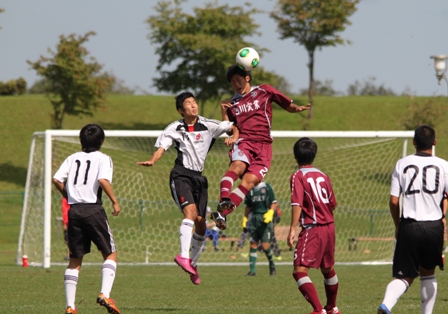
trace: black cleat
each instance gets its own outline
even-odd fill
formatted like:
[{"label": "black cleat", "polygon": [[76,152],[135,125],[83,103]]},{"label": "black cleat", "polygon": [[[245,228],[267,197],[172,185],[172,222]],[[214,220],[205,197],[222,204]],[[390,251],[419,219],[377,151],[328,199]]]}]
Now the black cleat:
[{"label": "black cleat", "polygon": [[224,210],[228,210],[233,211],[235,208],[236,207],[234,202],[233,202],[228,198],[222,198],[222,199],[219,204],[218,202],[217,211],[219,212],[223,212]]},{"label": "black cleat", "polygon": [[276,275],[276,271],[275,267],[270,267],[270,276],[275,276]]},{"label": "black cleat", "polygon": [[215,222],[217,227],[221,230],[225,230],[227,226],[226,225],[226,220],[225,216],[222,215],[218,212],[212,212],[209,218]]},{"label": "black cleat", "polygon": [[256,273],[254,272],[250,272],[252,271],[248,272],[245,276],[256,276]]}]

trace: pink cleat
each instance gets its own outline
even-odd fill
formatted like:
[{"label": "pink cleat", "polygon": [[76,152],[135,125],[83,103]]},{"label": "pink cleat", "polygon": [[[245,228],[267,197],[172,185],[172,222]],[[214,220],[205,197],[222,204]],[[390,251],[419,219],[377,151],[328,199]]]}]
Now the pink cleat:
[{"label": "pink cleat", "polygon": [[191,275],[197,275],[197,273],[195,269],[191,266],[191,260],[190,258],[186,258],[182,257],[179,253],[174,259],[174,260],[183,270]]},{"label": "pink cleat", "polygon": [[195,273],[196,274],[190,274],[190,278],[193,284],[198,285],[200,284],[200,279],[199,275],[197,271],[197,266],[190,266],[194,269]]}]

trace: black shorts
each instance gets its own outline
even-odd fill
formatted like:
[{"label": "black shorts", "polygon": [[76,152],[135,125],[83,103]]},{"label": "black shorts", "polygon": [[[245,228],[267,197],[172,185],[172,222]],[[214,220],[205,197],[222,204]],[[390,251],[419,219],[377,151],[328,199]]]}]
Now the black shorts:
[{"label": "black shorts", "polygon": [[444,236],[444,230],[442,221],[417,221],[410,219],[404,219],[400,221],[393,261],[393,277],[400,278],[415,278],[419,276],[419,267],[429,270],[433,269],[437,266],[442,266],[442,255]]},{"label": "black shorts", "polygon": [[107,216],[102,206],[97,204],[73,204],[68,213],[68,243],[70,251],[70,257],[75,258],[79,258],[90,252],[91,243],[92,241],[103,254],[108,255],[116,251],[116,248],[113,236],[109,226]]},{"label": "black shorts", "polygon": [[206,177],[201,175],[201,173],[187,169],[181,166],[176,165],[172,170],[170,174],[170,183],[171,195],[178,206],[182,211],[187,205],[196,204],[198,216],[206,217],[206,211],[208,199],[208,181]]}]

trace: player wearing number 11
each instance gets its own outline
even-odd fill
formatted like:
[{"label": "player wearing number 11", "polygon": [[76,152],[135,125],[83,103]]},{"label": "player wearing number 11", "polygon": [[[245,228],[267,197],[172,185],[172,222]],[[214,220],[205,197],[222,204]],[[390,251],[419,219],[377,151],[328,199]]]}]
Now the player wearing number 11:
[{"label": "player wearing number 11", "polygon": [[[338,278],[334,269],[335,237],[335,231],[333,211],[337,205],[330,178],[324,173],[312,165],[317,152],[317,145],[312,139],[304,137],[299,139],[295,144],[293,149],[295,158],[300,168],[290,177],[291,197],[291,205],[292,209],[290,229],[287,240],[288,246],[292,248],[295,238],[295,229],[298,222],[302,228],[294,252],[294,267],[293,276],[301,293],[313,308],[312,314],[340,314],[336,304],[338,289]],[[324,278],[325,291],[327,300],[324,308],[321,304],[317,291],[308,274],[309,268],[320,268]]]},{"label": "player wearing number 11", "polygon": [[[427,125],[420,125],[415,129],[413,143],[416,149],[416,153],[402,158],[397,162],[392,175],[389,205],[391,214],[395,227],[396,243],[393,261],[392,272],[394,279],[388,284],[382,304],[378,307],[378,314],[389,314],[399,299],[408,289],[412,284],[415,278],[420,277],[421,314],[432,313],[437,293],[437,283],[435,275],[436,266],[443,267],[442,255],[446,207],[441,205],[444,198],[444,193],[448,192],[448,162],[442,159],[432,155],[433,146],[437,144],[435,130]],[[402,208],[400,211],[400,195],[402,199]]]},{"label": "player wearing number 11", "polygon": [[114,240],[102,202],[102,192],[106,193],[113,205],[112,216],[118,216],[121,210],[111,186],[113,171],[113,166],[111,157],[99,151],[105,139],[105,134],[102,128],[96,124],[88,124],[81,129],[79,136],[82,150],[67,157],[53,177],[53,183],[62,196],[67,198],[70,208],[68,212],[68,242],[70,253],[70,261],[64,275],[64,280],[66,296],[66,309],[65,314],[77,314],[74,304],[79,274],[84,255],[90,252],[91,242],[93,242],[101,252],[104,260],[102,266],[102,279],[101,292],[97,298],[97,303],[105,307],[112,314],[121,314],[114,301],[110,296],[115,277],[117,264],[117,252]]}]

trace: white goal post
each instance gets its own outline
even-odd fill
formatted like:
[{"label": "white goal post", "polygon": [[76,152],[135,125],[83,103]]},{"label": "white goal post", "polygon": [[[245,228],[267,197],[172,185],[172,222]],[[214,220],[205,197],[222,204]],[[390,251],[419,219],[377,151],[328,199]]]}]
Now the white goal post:
[{"label": "white goal post", "polygon": [[[314,139],[318,145],[318,152],[314,165],[329,175],[332,180],[338,204],[335,214],[337,235],[336,260],[342,263],[357,263],[390,262],[393,254],[393,244],[394,228],[388,207],[390,179],[396,160],[414,152],[412,144],[413,131],[271,131],[274,139],[272,165],[264,180],[273,186],[276,197],[283,212],[280,222],[276,228],[284,262],[292,261],[292,253],[288,251],[282,232],[289,224],[290,214],[289,176],[297,169],[293,154],[293,145],[298,138],[306,136]],[[158,264],[171,263],[179,250],[178,230],[182,216],[171,197],[169,186],[169,175],[177,153],[172,146],[154,167],[148,168],[136,165],[137,161],[148,160],[155,149],[153,144],[161,131],[105,131],[106,138],[101,150],[112,157],[114,164],[113,188],[122,208],[122,212],[119,217],[112,217],[110,201],[105,197],[103,201],[117,245],[120,262],[132,264]],[[61,220],[61,196],[52,185],[53,174],[67,156],[81,149],[79,141],[79,130],[48,130],[34,133],[32,137],[16,263],[20,264],[22,255],[27,255],[30,265],[47,267],[63,263],[67,250],[64,242]],[[248,263],[236,249],[235,240],[240,236],[243,204],[228,217],[228,229],[221,235],[218,252],[214,250],[209,240],[199,262],[216,263]],[[204,173],[209,179],[209,206],[214,210],[218,202],[220,179],[229,166],[228,149],[223,139],[218,139],[207,157]],[[93,245],[91,254],[87,255],[84,261],[88,263],[101,263],[101,256]],[[247,243],[243,249],[245,253],[248,249]]]}]

